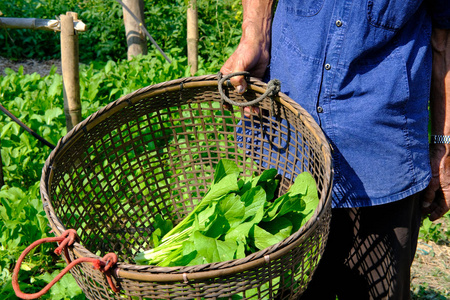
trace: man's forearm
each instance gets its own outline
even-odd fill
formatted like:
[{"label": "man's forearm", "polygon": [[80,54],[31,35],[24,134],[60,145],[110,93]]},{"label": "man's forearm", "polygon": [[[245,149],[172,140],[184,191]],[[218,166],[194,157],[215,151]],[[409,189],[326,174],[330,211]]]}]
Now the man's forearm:
[{"label": "man's forearm", "polygon": [[250,39],[258,42],[263,45],[267,45],[270,44],[270,39],[271,25],[273,10],[273,1],[259,0],[242,0],[243,10],[242,39]]},{"label": "man's forearm", "polygon": [[442,29],[434,29],[432,37],[433,61],[432,74],[430,106],[431,112],[431,134],[436,135],[450,135],[450,30]]},{"label": "man's forearm", "polygon": [[[433,58],[430,102],[431,124],[431,135],[450,135],[450,30],[434,29],[432,36],[432,44]],[[428,187],[425,192],[423,202],[424,213],[429,214],[429,219],[433,221],[443,216],[450,208],[450,144],[432,144],[430,147],[430,162],[432,173],[432,177]]]},{"label": "man's forearm", "polygon": [[[261,79],[265,73],[270,60],[270,46],[271,28],[273,9],[273,1],[255,0],[242,0],[243,10],[243,15],[242,34],[240,42],[237,48],[221,68],[221,74],[229,74],[234,72],[247,71],[253,76]],[[238,93],[242,93],[246,90],[247,84],[244,76],[233,76],[230,81],[236,89]]]}]

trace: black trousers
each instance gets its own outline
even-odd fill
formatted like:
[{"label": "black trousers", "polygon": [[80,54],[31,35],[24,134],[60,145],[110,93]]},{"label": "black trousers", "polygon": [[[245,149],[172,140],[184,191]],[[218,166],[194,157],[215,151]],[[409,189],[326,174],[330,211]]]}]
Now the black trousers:
[{"label": "black trousers", "polygon": [[365,208],[333,209],[329,238],[324,254],[305,293],[299,298],[303,300],[336,300],[337,295],[339,300],[355,299],[359,300],[374,299],[406,300],[410,298],[410,269],[415,254],[419,229],[421,224],[420,193],[398,201],[383,205]]}]

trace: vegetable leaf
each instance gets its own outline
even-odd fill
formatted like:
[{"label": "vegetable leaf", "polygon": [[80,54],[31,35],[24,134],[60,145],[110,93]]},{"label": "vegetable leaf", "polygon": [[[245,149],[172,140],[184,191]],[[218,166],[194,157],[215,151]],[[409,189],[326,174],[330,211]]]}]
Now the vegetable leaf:
[{"label": "vegetable leaf", "polygon": [[297,176],[295,181],[286,194],[276,199],[267,211],[264,221],[271,221],[278,217],[294,211],[301,212],[308,208],[308,214],[312,212],[318,204],[319,199],[318,198],[315,181],[311,174],[304,172]]},{"label": "vegetable leaf", "polygon": [[157,214],[154,218],[153,228],[155,228],[151,235],[152,239],[153,242],[155,247],[159,245],[159,242],[163,236],[173,228],[173,224],[170,220],[166,220],[162,218],[161,214]]},{"label": "vegetable leaf", "polygon": [[237,176],[239,175],[241,171],[237,165],[236,164],[236,163],[231,160],[227,159],[221,159],[218,163],[215,169],[214,176],[214,184],[220,181],[226,176],[231,174],[235,174]]},{"label": "vegetable leaf", "polygon": [[267,231],[256,225],[255,224],[252,231],[253,237],[255,241],[255,246],[260,250],[267,248],[283,240],[284,239],[279,236],[277,236],[272,234]]},{"label": "vegetable leaf", "polygon": [[199,255],[205,258],[207,263],[217,262],[231,260],[234,258],[234,255],[238,248],[236,241],[221,241],[214,238],[207,237],[199,232],[197,230],[192,236],[192,240],[197,251],[198,255]]}]

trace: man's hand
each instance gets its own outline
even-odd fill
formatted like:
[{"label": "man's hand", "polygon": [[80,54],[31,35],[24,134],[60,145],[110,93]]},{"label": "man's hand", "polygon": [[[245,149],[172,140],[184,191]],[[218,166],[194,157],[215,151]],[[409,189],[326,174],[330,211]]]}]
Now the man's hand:
[{"label": "man's hand", "polygon": [[450,210],[450,145],[437,144],[439,145],[430,145],[430,159],[432,171],[432,178],[429,185],[425,191],[422,205],[424,214],[429,215],[429,219],[432,221],[436,220],[443,216],[446,212]]},{"label": "man's hand", "polygon": [[[248,71],[251,75],[260,79],[262,78],[269,63],[269,54],[268,50],[264,49],[263,46],[251,39],[242,40],[242,38],[241,41],[234,53],[230,57],[221,68],[220,72],[225,75],[231,73],[243,71]],[[237,76],[230,78],[230,81],[236,89],[237,92],[241,94],[246,90],[247,84],[243,76]]]}]

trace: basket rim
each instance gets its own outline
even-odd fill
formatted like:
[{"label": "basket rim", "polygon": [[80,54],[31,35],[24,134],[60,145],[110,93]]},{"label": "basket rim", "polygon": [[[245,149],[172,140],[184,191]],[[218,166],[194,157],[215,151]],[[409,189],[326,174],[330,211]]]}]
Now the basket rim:
[{"label": "basket rim", "polygon": [[[192,279],[205,279],[243,271],[265,264],[281,256],[293,248],[299,245],[318,224],[317,220],[325,214],[326,210],[331,209],[331,190],[333,183],[334,171],[330,145],[323,132],[313,118],[306,110],[283,93],[279,92],[274,99],[296,114],[308,128],[319,143],[325,158],[325,164],[329,173],[329,185],[326,191],[319,200],[319,204],[313,215],[299,230],[280,242],[264,249],[253,253],[244,258],[193,266],[167,267],[161,267],[150,265],[140,265],[122,262],[117,263],[115,273],[117,277],[145,281],[159,281],[163,282],[186,281],[187,275]],[[70,146],[85,132],[94,127],[104,119],[123,108],[149,96],[177,90],[202,86],[218,86],[219,75],[204,75],[199,76],[176,79],[144,87],[121,97],[105,106],[82,121],[60,139],[43,166],[40,184],[40,193],[46,215],[55,234],[59,236],[67,229],[57,216],[51,202],[48,192],[49,184],[53,176],[52,168],[57,158],[70,150]],[[76,241],[73,246],[73,251],[80,257],[86,257],[101,258]],[[256,78],[251,77],[248,81],[248,89],[263,93],[268,85]]]}]

